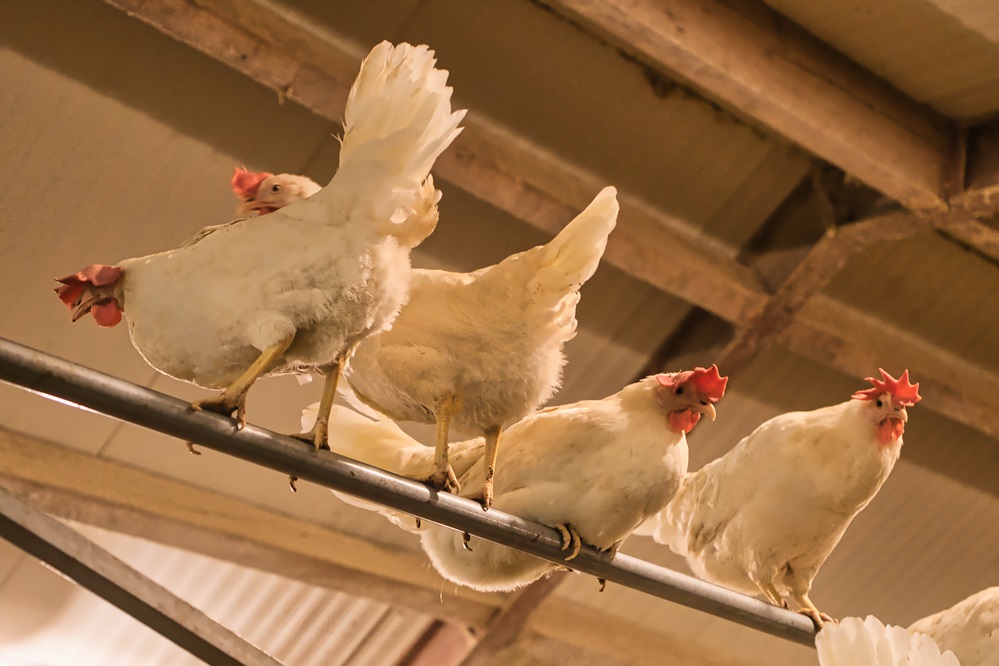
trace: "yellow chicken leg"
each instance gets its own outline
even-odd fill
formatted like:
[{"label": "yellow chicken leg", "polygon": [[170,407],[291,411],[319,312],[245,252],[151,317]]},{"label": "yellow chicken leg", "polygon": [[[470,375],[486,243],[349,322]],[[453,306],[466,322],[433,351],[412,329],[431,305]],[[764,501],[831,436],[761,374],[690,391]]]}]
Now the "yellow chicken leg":
[{"label": "yellow chicken leg", "polygon": [[[329,421],[339,382],[343,369],[344,361],[337,361],[326,369],[323,389],[317,415],[316,421],[310,431],[290,436],[312,444],[317,452],[321,447],[329,450],[328,439]],[[293,492],[297,492],[296,482],[298,478],[292,475],[289,479],[289,484]]]},{"label": "yellow chicken leg", "polygon": [[481,501],[484,510],[488,510],[492,506],[493,498],[493,486],[498,450],[498,445],[501,429],[498,425],[485,430],[484,457],[484,480]]},{"label": "yellow chicken leg", "polygon": [[322,448],[329,449],[328,442],[328,433],[329,421],[339,382],[343,369],[343,361],[338,361],[326,367],[325,379],[316,421],[313,426],[308,432],[292,435],[293,437],[313,444],[317,451]]},{"label": "yellow chicken leg", "polygon": [[[245,410],[245,402],[248,391],[255,381],[270,369],[271,365],[289,348],[294,338],[293,334],[286,339],[264,350],[245,372],[240,376],[218,396],[194,401],[191,405],[192,409],[196,411],[206,410],[230,416],[235,412],[238,430],[246,425]],[[198,454],[191,444],[187,444],[192,453]]]},{"label": "yellow chicken leg", "polygon": [[450,395],[442,399],[438,407],[436,418],[437,432],[433,473],[426,482],[436,489],[454,493],[460,492],[460,486],[448,459],[449,429],[452,414],[460,407],[460,398],[456,395]]},{"label": "yellow chicken leg", "polygon": [[772,582],[768,581],[754,581],[769,602],[778,607],[788,609],[788,604],[787,603],[778,592]]}]

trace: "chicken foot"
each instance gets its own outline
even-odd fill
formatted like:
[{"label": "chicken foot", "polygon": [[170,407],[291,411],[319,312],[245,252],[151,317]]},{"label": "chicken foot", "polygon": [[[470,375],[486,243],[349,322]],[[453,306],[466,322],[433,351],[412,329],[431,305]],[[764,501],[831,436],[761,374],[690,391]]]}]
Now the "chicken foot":
[{"label": "chicken foot", "polygon": [[806,592],[804,593],[792,593],[792,597],[800,607],[797,612],[810,618],[816,626],[818,630],[822,629],[825,623],[834,623],[838,621],[831,616],[818,610]]},{"label": "chicken foot", "polygon": [[[293,435],[291,437],[313,444],[315,451],[325,448],[329,451],[328,438],[329,421],[344,363],[341,361],[337,361],[326,369],[324,383],[316,421],[311,430],[307,432]],[[297,492],[297,477],[289,475],[289,484],[293,492]]]},{"label": "chicken foot", "polygon": [[433,472],[429,478],[422,481],[439,490],[456,494],[460,492],[460,485],[448,459],[449,435],[450,422],[452,414],[460,408],[460,397],[456,395],[449,395],[442,399],[438,407],[436,417],[437,433]]},{"label": "chicken foot", "polygon": [[[191,403],[191,408],[195,411],[209,411],[232,417],[235,412],[237,429],[241,429],[246,426],[245,407],[246,396],[250,388],[290,346],[295,337],[293,333],[287,338],[264,350],[245,372],[241,375],[218,396],[198,400]],[[197,455],[201,455],[194,447],[193,443],[187,442],[188,450]]]}]

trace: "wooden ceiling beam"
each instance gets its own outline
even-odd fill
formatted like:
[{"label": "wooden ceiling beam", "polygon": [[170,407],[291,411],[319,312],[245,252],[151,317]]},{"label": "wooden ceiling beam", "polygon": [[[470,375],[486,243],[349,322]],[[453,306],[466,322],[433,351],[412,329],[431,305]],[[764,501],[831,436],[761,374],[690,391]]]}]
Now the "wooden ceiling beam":
[{"label": "wooden ceiling beam", "polygon": [[912,209],[942,208],[953,186],[956,132],[939,114],[914,101],[757,0],[541,0],[567,16],[588,25],[646,63],[697,89],[735,114],[772,131]]},{"label": "wooden ceiling beam", "polygon": [[999,381],[996,375],[897,326],[837,301],[823,294],[819,294],[811,299],[788,328],[774,335],[773,344],[783,346],[797,354],[855,377],[870,376],[879,365],[897,372],[904,368],[911,368],[920,383],[920,393],[926,399],[919,405],[995,438],[999,439]]},{"label": "wooden ceiling beam", "polygon": [[[799,272],[800,282],[788,283],[773,301],[754,272],[723,252],[687,224],[622,192],[620,223],[609,241],[604,260],[630,275],[689,302],[739,327],[762,327],[771,334],[795,338],[804,328],[787,325],[796,310],[818,291],[853,251],[867,243],[867,230],[883,239],[920,230],[958,230],[969,224],[980,224],[999,210],[999,195],[994,187],[982,187],[953,198],[946,209],[928,209],[914,216],[892,215],[856,223],[820,243],[805,260],[816,273]],[[308,23],[288,8],[271,2],[224,0],[104,0],[110,4],[222,62],[334,122],[339,120],[349,87],[363,53],[353,45]],[[536,227],[553,233],[561,229],[605,183],[598,176],[582,171],[545,149],[474,113],[466,118],[464,133],[438,161],[434,172],[475,196]],[[944,143],[934,119],[922,116],[865,77],[795,32],[768,35],[759,15],[734,10],[749,7],[741,1],[717,7],[696,26],[677,22],[687,35],[722,21],[729,31],[741,25],[776,54],[756,63],[772,76],[785,71],[792,54],[802,52],[795,70],[830,64],[829,82],[804,84],[793,76],[782,84],[789,89],[829,92],[842,102],[838,114],[846,114],[850,89],[864,92],[855,102],[869,104],[888,125],[871,125],[871,135],[856,143],[846,131],[843,144],[861,148],[874,159],[884,156],[883,168],[902,168],[933,156],[894,152],[877,144],[877,136],[895,137],[907,145]],[[848,328],[872,324],[870,317],[851,310],[852,317],[830,322],[821,332],[841,340],[863,340],[875,333]],[[857,374],[846,357],[812,348],[805,339],[794,343],[799,352],[849,374]],[[560,5],[592,10],[596,19],[601,6],[622,25],[631,25],[618,0],[596,3],[565,0]],[[945,412],[948,417],[974,425],[980,423],[976,414],[989,406],[973,395],[958,411]],[[661,30],[669,16],[663,14],[641,29],[645,40],[662,39]],[[804,107],[800,113],[818,112],[820,134],[837,125],[823,110]],[[646,0],[634,0],[635,20],[654,10]],[[916,345],[923,352],[943,358],[949,353],[929,345]],[[737,49],[750,37],[733,35],[731,41],[716,42]],[[880,362],[896,365],[896,350],[890,348]],[[757,348],[763,336],[756,333],[747,346]],[[910,333],[888,329],[899,338],[911,338]],[[679,0],[669,0],[661,6],[686,6]],[[940,365],[934,361],[920,359],[919,367]],[[975,163],[968,165],[969,180],[978,171]],[[741,69],[727,58],[718,62]],[[980,430],[991,432],[991,426],[976,425]],[[925,382],[935,377],[921,372]],[[944,386],[948,374],[937,378]],[[877,321],[881,334],[887,325]]]},{"label": "wooden ceiling beam", "polygon": [[465,589],[441,598],[441,578],[428,568],[422,552],[388,548],[334,529],[287,515],[223,494],[22,434],[0,429],[0,481],[50,514],[166,544],[317,585],[402,606],[439,617],[456,619],[473,627],[484,627],[503,603],[503,597],[476,593]]}]

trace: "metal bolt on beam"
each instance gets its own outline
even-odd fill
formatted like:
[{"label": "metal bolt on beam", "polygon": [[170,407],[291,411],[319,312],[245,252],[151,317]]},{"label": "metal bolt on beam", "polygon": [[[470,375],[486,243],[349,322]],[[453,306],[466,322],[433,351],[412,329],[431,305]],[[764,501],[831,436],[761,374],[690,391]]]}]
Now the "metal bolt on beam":
[{"label": "metal bolt on beam", "polygon": [[[4,339],[0,338],[0,380],[61,401],[68,402],[266,467],[516,549],[562,565],[561,538],[556,530],[493,509],[485,513],[475,502],[446,493],[439,493],[421,484],[327,451],[317,453],[301,441],[250,425],[238,431],[233,420],[216,414],[192,411],[189,403]],[[814,646],[815,629],[810,619],[767,603],[619,553],[614,558],[586,546],[572,564],[576,570],[800,644]]]}]

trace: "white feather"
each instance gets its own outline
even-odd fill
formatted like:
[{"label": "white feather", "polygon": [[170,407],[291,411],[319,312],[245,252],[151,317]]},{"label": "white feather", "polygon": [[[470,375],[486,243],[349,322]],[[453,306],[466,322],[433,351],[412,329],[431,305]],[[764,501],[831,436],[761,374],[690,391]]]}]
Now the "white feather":
[{"label": "white feather", "polygon": [[864,621],[859,618],[846,618],[839,623],[827,623],[817,637],[816,642],[820,666],[962,666],[956,656],[950,651],[943,652],[929,636],[910,633],[900,627],[883,625],[876,617],[868,616]]}]

